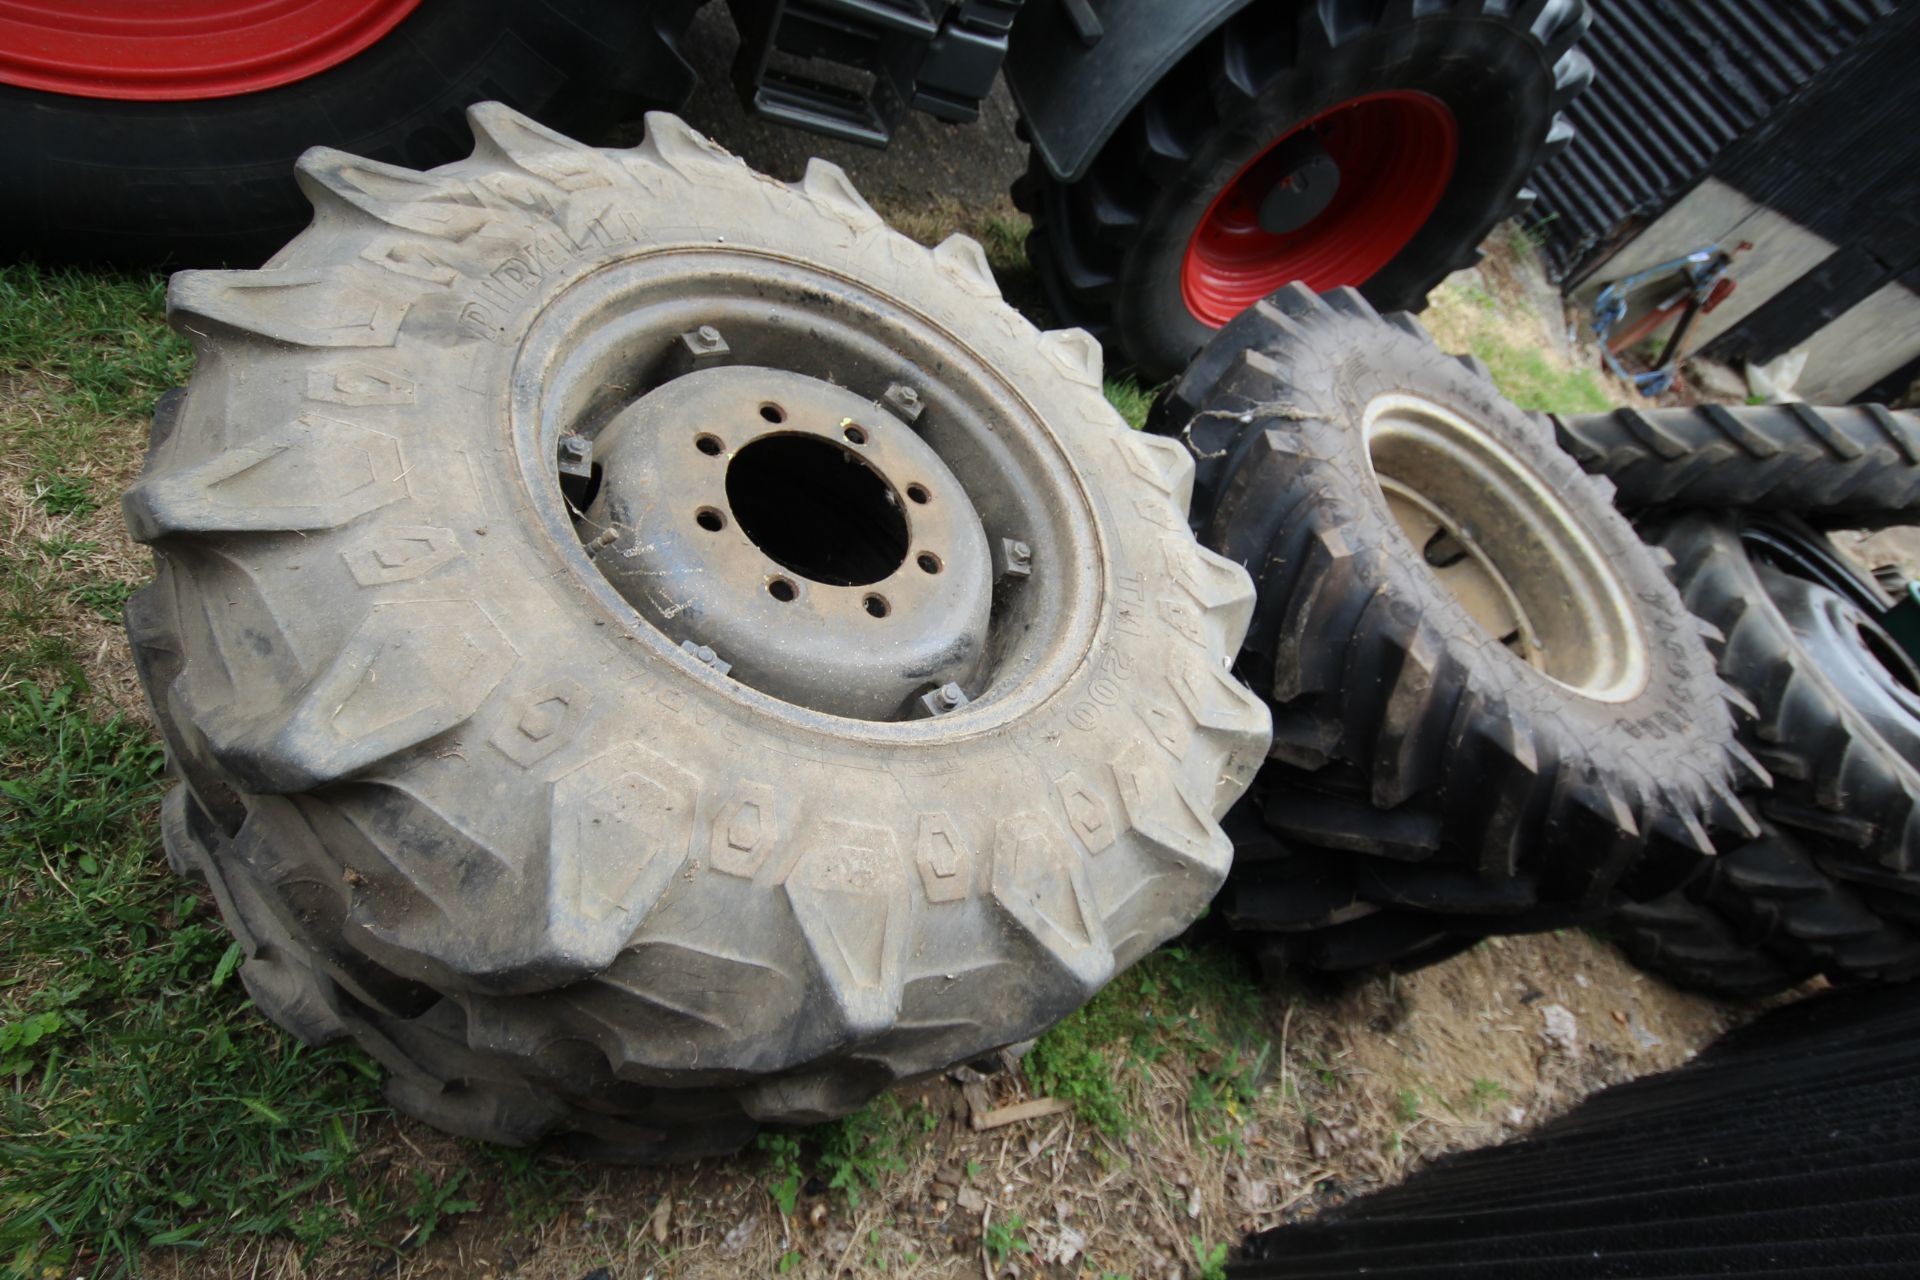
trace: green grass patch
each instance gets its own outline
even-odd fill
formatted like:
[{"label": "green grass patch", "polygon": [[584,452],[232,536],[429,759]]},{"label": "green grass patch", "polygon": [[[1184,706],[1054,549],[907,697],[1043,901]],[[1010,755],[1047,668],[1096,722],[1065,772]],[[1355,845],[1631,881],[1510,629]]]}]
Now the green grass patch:
[{"label": "green grass patch", "polygon": [[156,273],[126,273],[44,268],[27,262],[0,266],[0,369],[58,379],[54,397],[65,406],[104,416],[141,416],[149,412],[157,393],[184,382],[192,362],[188,343],[165,327],[165,277]]},{"label": "green grass patch", "polygon": [[887,1175],[906,1169],[909,1155],[937,1128],[938,1117],[921,1102],[905,1103],[895,1094],[885,1094],[854,1114],[796,1134],[771,1131],[760,1134],[755,1144],[765,1158],[764,1183],[783,1215],[793,1215],[810,1168],[814,1168],[830,1193],[840,1192],[849,1207],[857,1207],[863,1192],[877,1188]]},{"label": "green grass patch", "polygon": [[1588,370],[1557,367],[1538,349],[1515,347],[1490,334],[1475,334],[1471,341],[1471,351],[1486,364],[1498,389],[1522,409],[1553,413],[1604,413],[1614,407],[1597,376]]},{"label": "green grass patch", "polygon": [[[281,1232],[309,1249],[363,1232],[392,1212],[366,1178],[338,1182],[340,1205],[315,1208],[309,1191],[333,1180],[356,1158],[361,1127],[384,1111],[371,1084],[377,1072],[355,1052],[305,1050],[254,1015],[234,974],[240,954],[202,897],[168,875],[156,838],[162,752],[141,725],[90,713],[73,691],[22,684],[0,691],[0,903],[8,924],[0,935],[0,1165],[0,1269],[20,1274],[73,1271],[109,1276],[134,1271],[143,1246],[203,1246],[219,1237]],[[440,1218],[452,1211],[451,1193],[436,1187]]]},{"label": "green grass patch", "polygon": [[1108,380],[1104,388],[1106,397],[1132,428],[1138,430],[1144,427],[1148,413],[1157,395],[1157,389],[1141,389],[1131,378],[1118,381]]},{"label": "green grass patch", "polygon": [[1188,1112],[1207,1134],[1227,1142],[1238,1117],[1254,1099],[1271,1051],[1262,1029],[1259,992],[1241,956],[1223,947],[1163,948],[1114,981],[1083,1008],[1038,1039],[1022,1064],[1036,1091],[1071,1101],[1082,1118],[1108,1136],[1124,1137],[1136,1127],[1132,1112],[1145,1066],[1172,1058],[1192,1070]]},{"label": "green grass patch", "polygon": [[27,262],[0,266],[0,446],[25,466],[26,487],[36,504],[53,517],[84,517],[113,501],[114,494],[102,491],[92,473],[132,459],[145,442],[145,423],[160,392],[185,382],[191,368],[190,344],[165,326],[165,277],[156,273],[123,273],[43,268]]}]

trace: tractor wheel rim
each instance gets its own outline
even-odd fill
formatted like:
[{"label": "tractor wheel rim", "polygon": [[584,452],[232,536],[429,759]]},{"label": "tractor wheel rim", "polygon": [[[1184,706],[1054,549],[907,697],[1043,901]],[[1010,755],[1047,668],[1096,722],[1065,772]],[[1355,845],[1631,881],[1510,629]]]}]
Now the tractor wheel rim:
[{"label": "tractor wheel rim", "polygon": [[1364,430],[1373,476],[1396,520],[1413,545],[1415,557],[1462,606],[1482,631],[1555,682],[1596,702],[1628,702],[1643,691],[1649,679],[1649,653],[1636,612],[1624,584],[1571,509],[1549,485],[1486,430],[1451,410],[1417,396],[1393,394],[1376,397],[1364,414]]},{"label": "tractor wheel rim", "polygon": [[70,96],[137,101],[180,101],[228,97],[265,90],[302,80],[345,62],[385,36],[419,4],[419,0],[179,0],[160,6],[145,0],[0,0],[0,83]]},{"label": "tractor wheel rim", "polygon": [[[1458,125],[1449,107],[1437,97],[1414,91],[1393,91],[1354,98],[1318,115],[1278,139],[1242,168],[1215,197],[1191,235],[1181,266],[1182,297],[1193,316],[1216,328],[1267,294],[1297,280],[1317,291],[1366,282],[1402,252],[1427,222],[1446,191],[1458,154]],[[1317,215],[1298,229],[1278,234],[1261,229],[1261,208],[1289,174],[1283,171],[1300,135],[1310,131],[1339,171],[1339,188]]]},{"label": "tractor wheel rim", "polygon": [[521,347],[510,431],[534,515],[556,552],[624,634],[756,711],[838,733],[901,741],[954,735],[1018,721],[1080,670],[1097,636],[1104,551],[1085,488],[1053,430],[973,351],[932,320],[854,282],[787,260],[720,248],[643,255],[565,291],[542,314]]},{"label": "tractor wheel rim", "polygon": [[732,365],[696,370],[646,393],[599,431],[593,454],[601,485],[581,530],[598,566],[641,615],[675,642],[720,654],[758,676],[757,688],[786,700],[852,718],[883,719],[936,709],[915,699],[951,687],[965,690],[982,664],[991,614],[994,568],[981,520],[956,476],[912,426],[875,401],[806,374],[762,366]]}]

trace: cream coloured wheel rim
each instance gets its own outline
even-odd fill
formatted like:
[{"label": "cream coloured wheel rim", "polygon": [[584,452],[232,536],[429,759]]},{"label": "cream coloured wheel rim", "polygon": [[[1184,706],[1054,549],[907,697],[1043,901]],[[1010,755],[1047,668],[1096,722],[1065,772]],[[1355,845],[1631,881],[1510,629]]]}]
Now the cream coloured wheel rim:
[{"label": "cream coloured wheel rim", "polygon": [[1627,590],[1570,508],[1545,480],[1486,429],[1423,397],[1395,393],[1374,398],[1365,411],[1363,427],[1370,467],[1388,508],[1419,554],[1419,563],[1458,600],[1479,627],[1529,665],[1561,685],[1598,702],[1625,702],[1645,689],[1649,671],[1647,645]]}]

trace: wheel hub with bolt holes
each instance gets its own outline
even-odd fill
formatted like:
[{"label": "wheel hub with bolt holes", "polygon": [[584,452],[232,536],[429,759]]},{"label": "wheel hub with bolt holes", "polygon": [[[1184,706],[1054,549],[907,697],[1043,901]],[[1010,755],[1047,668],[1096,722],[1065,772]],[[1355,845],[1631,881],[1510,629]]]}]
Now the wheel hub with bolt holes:
[{"label": "wheel hub with bolt holes", "polygon": [[1369,460],[1388,507],[1429,568],[1483,630],[1558,683],[1599,702],[1623,702],[1637,696],[1647,683],[1649,667],[1646,645],[1625,588],[1564,501],[1487,432],[1456,413],[1415,395],[1386,395],[1373,400],[1364,415]]},{"label": "wheel hub with bolt holes", "polygon": [[675,642],[710,648],[740,682],[800,706],[861,719],[895,719],[915,711],[929,686],[968,685],[979,672],[988,632],[994,568],[982,522],[953,473],[912,427],[868,398],[804,374],[752,365],[698,370],[650,392],[613,418],[594,443],[600,485],[580,530],[596,565],[635,609]]}]

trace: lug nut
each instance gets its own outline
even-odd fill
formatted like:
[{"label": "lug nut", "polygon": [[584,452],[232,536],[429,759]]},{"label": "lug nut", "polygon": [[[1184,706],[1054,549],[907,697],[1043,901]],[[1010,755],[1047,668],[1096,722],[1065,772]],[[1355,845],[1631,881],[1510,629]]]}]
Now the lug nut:
[{"label": "lug nut", "polygon": [[896,383],[889,386],[881,398],[886,406],[909,425],[915,424],[925,408],[917,389],[906,384]]},{"label": "lug nut", "polygon": [[949,682],[922,695],[920,701],[930,715],[937,717],[958,709],[968,704],[969,700],[968,696],[958,684]]},{"label": "lug nut", "polygon": [[1032,550],[1028,543],[1019,540],[1007,538],[1001,540],[1001,575],[1022,577],[1029,576],[1032,570]]}]

